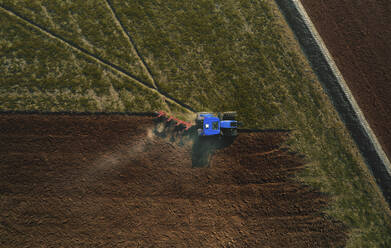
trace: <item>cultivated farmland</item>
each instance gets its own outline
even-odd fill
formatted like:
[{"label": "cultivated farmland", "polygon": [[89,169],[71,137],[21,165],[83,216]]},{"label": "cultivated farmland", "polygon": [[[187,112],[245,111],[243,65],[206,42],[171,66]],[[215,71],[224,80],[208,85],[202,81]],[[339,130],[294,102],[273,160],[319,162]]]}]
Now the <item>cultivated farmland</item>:
[{"label": "cultivated farmland", "polygon": [[292,179],[292,175],[303,167],[303,158],[284,149],[282,145],[288,136],[287,132],[242,133],[231,145],[216,150],[209,168],[192,168],[192,155],[194,148],[191,142],[180,143],[180,137],[176,140],[165,139],[155,133],[157,125],[151,117],[111,115],[89,116],[49,115],[0,115],[0,127],[2,132],[0,144],[1,172],[0,176],[1,202],[0,211],[2,219],[0,233],[0,244],[9,247],[42,246],[169,247],[263,247],[282,247],[288,244],[295,247],[320,246],[340,246],[346,242],[345,225],[322,214],[328,197]]}]

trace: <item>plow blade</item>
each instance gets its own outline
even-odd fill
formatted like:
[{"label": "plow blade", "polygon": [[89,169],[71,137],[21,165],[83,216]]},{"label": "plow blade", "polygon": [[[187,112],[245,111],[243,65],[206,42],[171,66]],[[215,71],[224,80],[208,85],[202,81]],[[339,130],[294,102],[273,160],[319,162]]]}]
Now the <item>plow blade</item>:
[{"label": "plow blade", "polygon": [[165,119],[166,122],[174,122],[175,124],[175,126],[184,128],[186,131],[190,129],[193,125],[192,123],[184,121],[169,115],[163,111],[159,111],[157,117],[157,118],[161,118]]}]

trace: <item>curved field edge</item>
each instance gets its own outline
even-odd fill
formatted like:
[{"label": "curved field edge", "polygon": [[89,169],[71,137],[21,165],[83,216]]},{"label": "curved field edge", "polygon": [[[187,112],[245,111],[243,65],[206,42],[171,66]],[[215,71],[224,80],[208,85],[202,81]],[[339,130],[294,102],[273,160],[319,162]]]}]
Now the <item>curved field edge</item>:
[{"label": "curved field edge", "polygon": [[[222,111],[227,110],[238,110],[240,119],[250,128],[277,128],[296,129],[288,143],[292,150],[305,154],[309,162],[305,171],[297,178],[329,194],[333,200],[326,212],[346,224],[351,230],[348,246],[386,246],[391,243],[390,216],[386,205],[356,147],[313,73],[286,24],[273,1],[200,1],[195,2],[170,0],[160,4],[143,1],[110,1],[121,22],[130,34],[159,86],[163,91],[198,110]],[[162,99],[152,97],[149,90],[141,91],[127,88],[137,85],[121,77],[116,78],[113,88],[117,93],[125,90],[126,99],[129,104],[115,109],[108,104],[98,105],[97,100],[90,105],[84,107],[85,99],[72,96],[85,95],[90,90],[97,91],[111,103],[114,99],[109,90],[113,81],[105,75],[112,73],[84,57],[25,27],[19,27],[10,35],[2,36],[2,47],[18,44],[12,52],[6,52],[12,70],[9,77],[3,77],[1,83],[1,109],[12,110],[40,109],[54,111],[63,110],[86,111],[146,111],[171,108],[171,112],[182,112],[181,107],[171,106]],[[54,43],[50,48],[56,53],[64,54],[64,59],[53,58],[47,50],[46,43]],[[56,105],[51,102],[53,98],[45,98],[50,93],[55,97],[62,97],[63,91],[66,105],[61,101]],[[16,21],[5,17],[1,21],[3,31],[3,23],[18,27]],[[42,69],[41,77],[33,78],[36,69]],[[61,64],[77,63],[64,68]],[[30,64],[21,61],[31,57]],[[30,33],[37,38],[30,40]],[[25,35],[20,36],[21,29]],[[90,73],[83,71],[89,68]],[[46,42],[44,47],[40,42]]]}]

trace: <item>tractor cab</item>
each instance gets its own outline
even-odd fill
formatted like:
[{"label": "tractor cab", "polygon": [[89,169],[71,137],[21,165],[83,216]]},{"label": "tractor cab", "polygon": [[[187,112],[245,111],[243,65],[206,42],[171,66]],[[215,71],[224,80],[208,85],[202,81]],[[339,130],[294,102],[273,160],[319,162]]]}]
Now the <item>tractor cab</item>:
[{"label": "tractor cab", "polygon": [[238,123],[236,120],[236,112],[231,112],[219,113],[217,116],[211,113],[201,112],[197,113],[196,124],[197,132],[199,136],[211,136],[215,135],[228,136],[237,136],[237,129]]}]

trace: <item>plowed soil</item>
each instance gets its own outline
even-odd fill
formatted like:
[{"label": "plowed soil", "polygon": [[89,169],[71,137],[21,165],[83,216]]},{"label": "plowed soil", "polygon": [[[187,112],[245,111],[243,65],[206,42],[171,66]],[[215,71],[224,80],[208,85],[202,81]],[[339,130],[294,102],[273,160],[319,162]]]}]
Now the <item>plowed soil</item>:
[{"label": "plowed soil", "polygon": [[328,198],[291,178],[304,166],[303,158],[281,147],[288,135],[284,132],[241,133],[231,144],[219,147],[211,155],[209,168],[194,168],[195,143],[189,139],[157,136],[157,126],[152,117],[120,116],[18,115],[4,115],[0,116],[0,247],[331,247],[344,245],[346,238],[344,226],[321,212],[327,204]]},{"label": "plowed soil", "polygon": [[387,0],[362,0],[358,1],[354,0],[301,0],[307,12],[330,52],[370,125],[383,147],[389,158],[391,157],[391,14],[391,1]]}]

